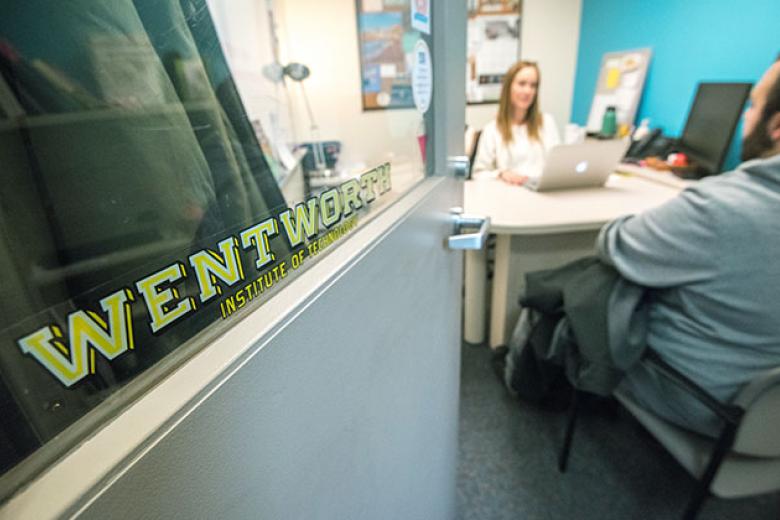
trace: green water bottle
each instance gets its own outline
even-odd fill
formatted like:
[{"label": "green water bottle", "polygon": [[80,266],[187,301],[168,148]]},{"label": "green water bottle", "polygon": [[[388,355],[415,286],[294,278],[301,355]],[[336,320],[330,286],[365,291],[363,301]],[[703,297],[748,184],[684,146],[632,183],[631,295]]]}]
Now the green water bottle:
[{"label": "green water bottle", "polygon": [[615,136],[617,129],[616,106],[608,106],[604,114],[602,122],[601,135],[602,137],[611,138]]}]

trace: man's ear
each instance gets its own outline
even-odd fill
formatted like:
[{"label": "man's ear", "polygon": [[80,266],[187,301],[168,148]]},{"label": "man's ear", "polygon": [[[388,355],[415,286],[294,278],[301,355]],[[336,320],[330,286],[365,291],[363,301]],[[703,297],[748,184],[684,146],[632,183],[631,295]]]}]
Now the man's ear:
[{"label": "man's ear", "polygon": [[770,138],[775,144],[780,143],[780,112],[776,112],[773,116],[770,117],[767,123],[767,131]]}]

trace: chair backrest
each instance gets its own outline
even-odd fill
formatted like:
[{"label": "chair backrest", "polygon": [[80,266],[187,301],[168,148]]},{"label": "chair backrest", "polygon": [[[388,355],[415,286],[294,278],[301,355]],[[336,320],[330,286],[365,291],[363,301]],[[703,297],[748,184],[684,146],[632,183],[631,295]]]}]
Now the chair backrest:
[{"label": "chair backrest", "polygon": [[733,404],[738,405],[746,411],[739,428],[732,450],[740,454],[764,457],[780,457],[780,367],[762,373],[742,389],[733,400]]},{"label": "chair backrest", "polygon": [[469,179],[471,176],[471,171],[473,168],[474,162],[476,155],[482,130],[477,130],[474,135],[473,139],[473,143],[469,152],[469,160],[470,168]]}]

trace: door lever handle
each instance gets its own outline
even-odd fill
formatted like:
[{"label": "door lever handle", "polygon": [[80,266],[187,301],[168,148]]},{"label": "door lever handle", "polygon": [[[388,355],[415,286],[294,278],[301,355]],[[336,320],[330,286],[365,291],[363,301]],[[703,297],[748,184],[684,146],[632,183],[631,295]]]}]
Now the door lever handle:
[{"label": "door lever handle", "polygon": [[477,232],[456,234],[448,237],[448,248],[455,250],[480,250],[485,246],[491,222],[490,217],[477,215],[466,215],[462,214],[460,208],[454,208],[451,212],[454,217],[455,233],[459,233],[464,228],[479,228]]}]

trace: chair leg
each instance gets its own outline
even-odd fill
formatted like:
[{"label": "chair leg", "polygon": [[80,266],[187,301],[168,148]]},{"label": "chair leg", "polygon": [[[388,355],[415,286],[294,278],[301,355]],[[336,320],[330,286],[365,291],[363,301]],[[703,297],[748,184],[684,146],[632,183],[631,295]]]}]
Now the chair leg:
[{"label": "chair leg", "polygon": [[687,506],[683,518],[685,520],[695,520],[696,517],[703,503],[710,495],[710,487],[719,468],[728,451],[731,449],[735,438],[737,426],[734,424],[727,424],[716,443],[711,454],[708,464],[697,484],[690,501]]},{"label": "chair leg", "polygon": [[695,520],[704,502],[709,496],[709,485],[704,486],[701,482],[697,484],[697,489],[695,490],[691,499],[686,507],[683,517],[683,520]]},{"label": "chair leg", "polygon": [[561,473],[565,472],[567,468],[568,460],[572,441],[580,406],[580,392],[573,388],[572,402],[571,403],[563,445],[559,454],[558,468]]}]

